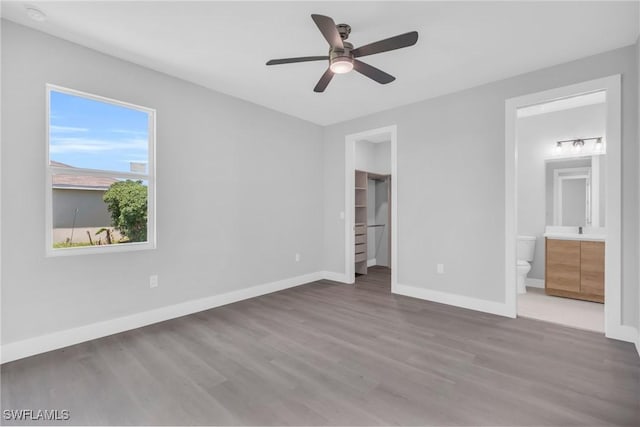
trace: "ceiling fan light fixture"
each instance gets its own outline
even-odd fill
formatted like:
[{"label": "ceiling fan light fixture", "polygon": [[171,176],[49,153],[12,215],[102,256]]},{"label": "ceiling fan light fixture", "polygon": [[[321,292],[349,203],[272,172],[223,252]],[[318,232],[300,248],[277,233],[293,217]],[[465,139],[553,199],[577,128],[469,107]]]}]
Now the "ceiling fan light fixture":
[{"label": "ceiling fan light fixture", "polygon": [[349,72],[353,70],[354,65],[352,59],[348,57],[336,57],[331,61],[330,68],[331,71],[336,74],[344,74]]}]

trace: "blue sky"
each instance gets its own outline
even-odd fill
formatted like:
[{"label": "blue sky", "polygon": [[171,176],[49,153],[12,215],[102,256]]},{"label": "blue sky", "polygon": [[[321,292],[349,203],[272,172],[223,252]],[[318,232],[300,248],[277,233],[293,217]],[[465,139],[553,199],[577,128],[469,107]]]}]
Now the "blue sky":
[{"label": "blue sky", "polygon": [[148,114],[140,111],[51,90],[50,95],[50,159],[76,167],[130,172],[130,162],[148,163]]}]

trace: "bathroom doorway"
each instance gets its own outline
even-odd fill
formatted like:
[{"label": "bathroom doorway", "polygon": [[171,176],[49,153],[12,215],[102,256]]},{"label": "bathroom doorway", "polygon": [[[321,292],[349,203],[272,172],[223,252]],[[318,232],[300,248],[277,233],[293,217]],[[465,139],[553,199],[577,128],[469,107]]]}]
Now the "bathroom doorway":
[{"label": "bathroom doorway", "polygon": [[506,141],[507,169],[506,255],[507,289],[506,302],[515,315],[603,333],[612,338],[619,338],[624,328],[621,324],[620,287],[620,77],[615,76],[507,100],[507,137]]},{"label": "bathroom doorway", "polygon": [[345,167],[346,184],[345,189],[345,267],[348,283],[352,283],[359,287],[392,293],[396,275],[393,267],[396,263],[395,214],[395,177],[396,127],[393,126],[346,136],[346,146]]}]

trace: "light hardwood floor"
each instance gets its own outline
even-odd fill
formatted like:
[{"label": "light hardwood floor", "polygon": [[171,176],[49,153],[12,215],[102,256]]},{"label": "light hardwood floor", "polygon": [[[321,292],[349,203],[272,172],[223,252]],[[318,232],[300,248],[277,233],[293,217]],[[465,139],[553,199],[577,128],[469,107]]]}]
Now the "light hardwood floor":
[{"label": "light hardwood floor", "polygon": [[321,281],[2,365],[2,409],[70,409],[72,424],[348,425],[540,425],[567,426],[640,425],[640,360],[633,345],[607,339],[601,335],[528,319],[510,319],[390,294],[388,269],[374,267],[353,286]]}]

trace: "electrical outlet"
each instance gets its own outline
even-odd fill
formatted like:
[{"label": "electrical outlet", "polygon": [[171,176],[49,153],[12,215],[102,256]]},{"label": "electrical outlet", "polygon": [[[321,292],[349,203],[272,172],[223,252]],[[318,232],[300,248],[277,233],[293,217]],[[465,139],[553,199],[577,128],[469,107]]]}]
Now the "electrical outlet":
[{"label": "electrical outlet", "polygon": [[149,278],[149,286],[150,288],[154,288],[158,287],[158,276],[156,275],[151,275]]},{"label": "electrical outlet", "polygon": [[437,273],[440,274],[444,274],[444,264],[437,264]]},{"label": "electrical outlet", "polygon": [[300,262],[301,258],[301,255],[298,253],[296,253],[295,256],[295,260],[296,262]]},{"label": "electrical outlet", "polygon": [[345,212],[343,211],[342,210],[339,214],[339,218],[342,220],[346,219],[345,218]]}]

